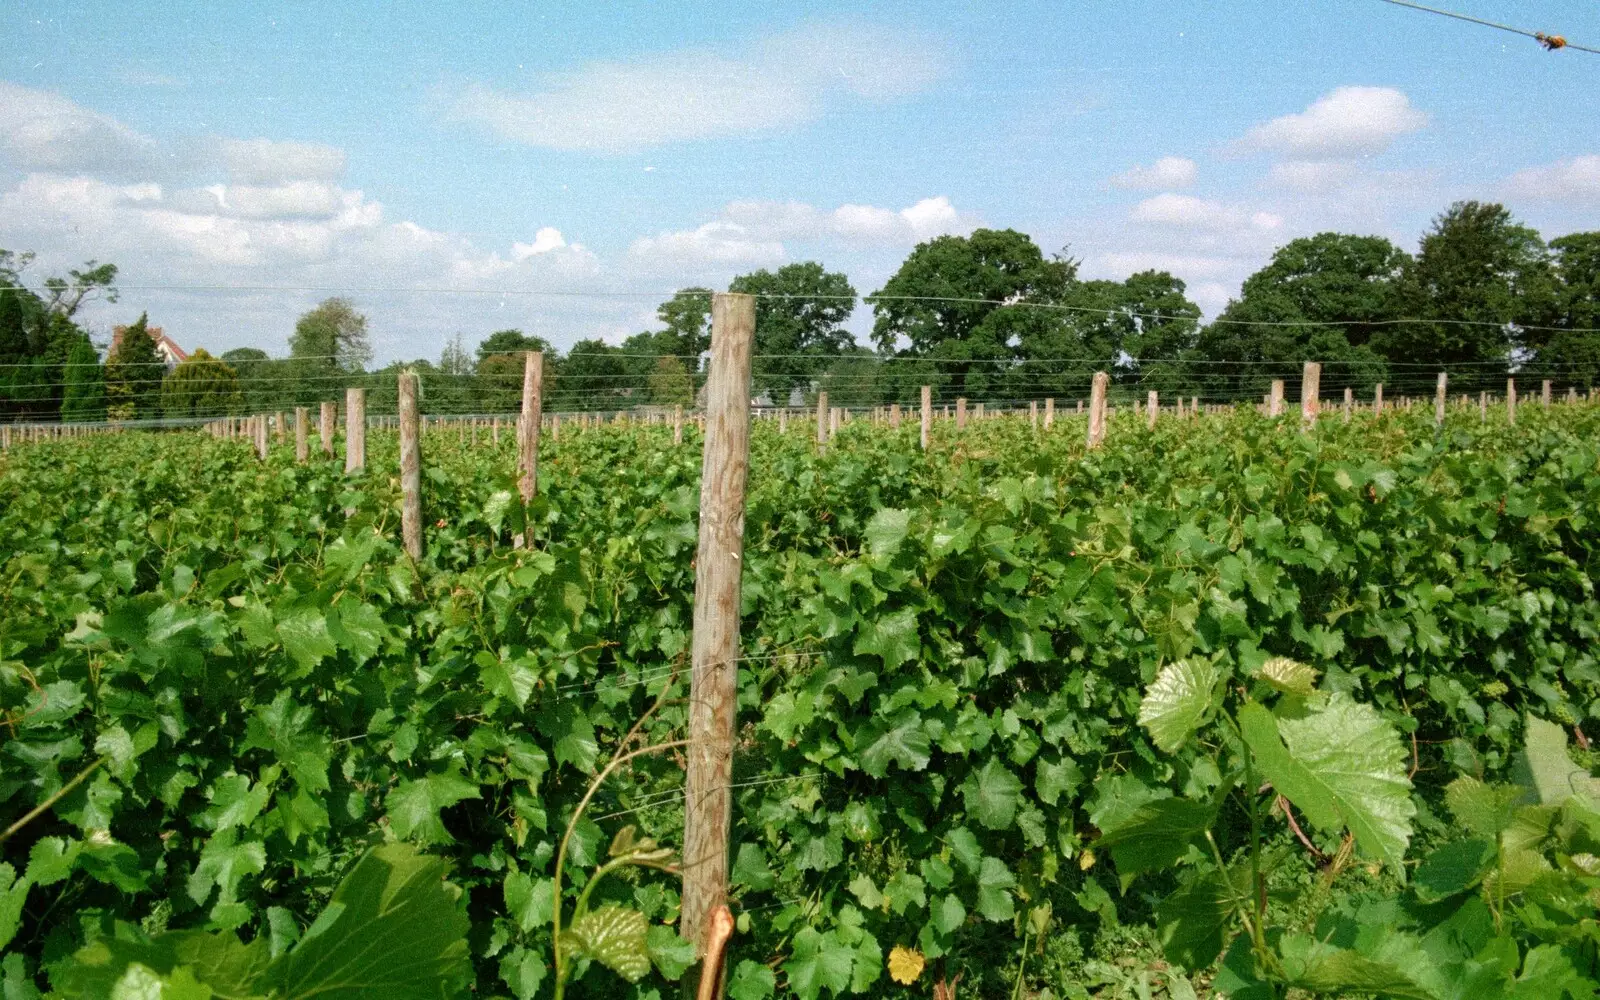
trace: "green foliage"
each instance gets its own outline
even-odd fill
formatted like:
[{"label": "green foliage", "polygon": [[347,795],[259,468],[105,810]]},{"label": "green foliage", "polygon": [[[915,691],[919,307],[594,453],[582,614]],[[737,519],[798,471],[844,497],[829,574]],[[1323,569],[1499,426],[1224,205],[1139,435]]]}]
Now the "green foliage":
[{"label": "green foliage", "polygon": [[161,389],[161,400],[164,414],[169,417],[205,417],[237,412],[242,402],[238,375],[231,367],[199,348],[164,377]]},{"label": "green foliage", "polygon": [[108,356],[104,367],[105,395],[108,411],[114,419],[148,419],[159,415],[162,382],[167,373],[166,365],[156,347],[154,339],[148,332],[148,316],[142,313],[135,323],[121,329],[116,344]]},{"label": "green foliage", "polygon": [[[318,374],[359,372],[373,359],[365,316],[356,310],[353,302],[340,296],[325,300],[299,318],[289,342],[291,357],[299,362],[308,381]],[[311,398],[323,398],[332,388],[307,386]]]},{"label": "green foliage", "polygon": [[64,368],[64,383],[61,416],[64,421],[97,421],[105,418],[105,391],[104,374],[98,353],[87,337],[76,340],[67,356]]},{"label": "green foliage", "polygon": [[854,339],[843,325],[856,306],[856,292],[844,273],[826,271],[820,263],[806,262],[783,265],[773,273],[764,269],[734,278],[728,291],[757,295],[752,381],[755,392],[770,392],[775,402],[785,404],[792,389],[808,391],[832,358],[854,349]]},{"label": "green foliage", "polygon": [[470,975],[466,937],[469,923],[459,904],[459,890],[444,881],[445,866],[402,843],[370,848],[339,883],[323,913],[302,933],[295,927],[293,947],[279,948],[279,931],[245,944],[230,932],[174,931],[150,935],[134,930],[88,944],[60,966],[55,975],[64,994],[89,1000],[115,1000],[127,996],[262,997],[355,1000],[378,996],[409,1000],[425,1000],[458,992]]},{"label": "green foliage", "polygon": [[[1491,961],[1496,983],[1586,975],[1588,812],[1572,801],[1525,805],[1503,788],[1514,773],[1581,788],[1585,762],[1524,718],[1592,733],[1600,689],[1592,643],[1600,617],[1590,578],[1600,494],[1600,413],[1585,407],[1527,408],[1514,428],[1495,417],[1394,413],[1296,434],[1247,411],[1148,428],[1117,413],[1104,448],[1085,452],[1082,422],[1063,414],[1048,436],[1018,418],[935,426],[929,453],[916,448],[916,428],[849,423],[821,455],[804,427],[753,426],[734,781],[733,995],[897,996],[884,959],[898,945],[927,959],[918,990],[961,974],[960,996],[1010,995],[1027,934],[1026,989],[1132,994],[1161,955],[1234,990],[1384,973],[1327,947],[1412,975],[1419,947],[1446,978]],[[19,446],[0,461],[0,830],[46,802],[46,811],[1,845],[0,930],[17,907],[2,978],[11,992],[62,986],[68,957],[84,948],[170,933],[233,937],[277,962],[327,906],[347,867],[375,843],[426,844],[448,861],[473,927],[466,946],[476,995],[550,996],[555,909],[641,913],[648,970],[631,984],[595,956],[573,962],[568,997],[664,996],[684,967],[675,880],[631,866],[596,879],[618,823],[664,843],[681,843],[682,772],[671,752],[637,757],[608,777],[576,823],[575,805],[690,647],[700,441],[692,425],[677,449],[666,426],[564,430],[542,448],[540,499],[514,511],[514,445],[430,434],[425,445],[428,554],[415,564],[397,546],[394,436],[372,432],[366,478],[203,435],[121,435]],[[639,731],[640,744],[677,739],[687,718],[677,690]],[[1262,899],[1267,900],[1266,951],[1243,928]],[[1331,860],[1318,862],[1288,828],[1279,793],[1309,841]],[[556,888],[555,851],[570,821],[567,875]],[[1405,842],[1406,885],[1380,866]],[[510,544],[522,516],[537,526],[535,547]],[[1052,920],[1041,937],[1028,917],[1048,902]]]}]

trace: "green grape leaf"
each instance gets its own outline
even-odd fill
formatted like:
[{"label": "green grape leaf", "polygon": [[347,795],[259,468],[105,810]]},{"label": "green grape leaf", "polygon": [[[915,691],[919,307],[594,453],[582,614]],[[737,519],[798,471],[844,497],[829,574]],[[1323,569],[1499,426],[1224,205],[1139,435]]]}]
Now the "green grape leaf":
[{"label": "green grape leaf", "polygon": [[284,613],[277,618],[277,635],[285,650],[302,670],[307,670],[317,665],[324,658],[336,655],[337,647],[330,633],[325,612],[318,607],[300,607]]},{"label": "green grape leaf", "polygon": [[457,762],[448,770],[401,782],[385,799],[391,828],[402,839],[414,839],[423,845],[453,843],[453,838],[440,819],[440,811],[467,799],[479,799],[479,787],[460,773],[460,766]]},{"label": "green grape leaf", "polygon": [[25,877],[18,880],[14,867],[8,863],[0,863],[0,950],[7,946],[20,928],[22,909],[33,883]]},{"label": "green grape leaf", "polygon": [[1261,664],[1257,676],[1279,692],[1308,698],[1314,692],[1319,672],[1307,665],[1286,657],[1271,657]]},{"label": "green grape leaf", "polygon": [[891,556],[897,552],[907,535],[911,514],[910,510],[886,508],[875,512],[863,532],[868,551],[874,556],[881,558]]},{"label": "green grape leaf", "polygon": [[1557,805],[1575,795],[1591,804],[1600,804],[1600,780],[1593,777],[1587,770],[1574,763],[1568,750],[1566,731],[1559,726],[1530,715],[1526,727],[1526,748],[1520,762],[1527,772],[1542,804]]},{"label": "green grape leaf", "polygon": [[311,708],[294,704],[288,689],[283,689],[269,705],[259,706],[249,719],[241,749],[261,749],[271,753],[303,789],[313,792],[326,792],[330,788],[328,774],[331,757],[331,743],[327,736],[314,729]]},{"label": "green grape leaf", "polygon": [[808,926],[800,929],[793,937],[791,956],[783,965],[790,990],[803,1000],[814,1000],[824,986],[834,995],[844,993],[850,986],[855,949],[840,940],[835,932],[821,933]]},{"label": "green grape leaf", "polygon": [[472,972],[466,940],[469,923],[461,907],[459,890],[445,882],[446,865],[400,842],[371,848],[340,883],[324,912],[307,930],[295,948],[273,961],[266,978],[285,1000],[362,1000],[380,996],[390,1000],[434,1000],[464,987]]},{"label": "green grape leaf", "polygon": [[911,771],[923,771],[931,760],[931,741],[922,721],[922,713],[915,708],[907,707],[885,722],[873,721],[866,726],[858,739],[860,764],[863,771],[873,778],[885,778],[890,764],[898,764],[903,769]]},{"label": "green grape leaf", "polygon": [[1467,831],[1480,837],[1494,838],[1514,825],[1516,807],[1525,795],[1525,790],[1519,786],[1488,784],[1468,776],[1460,776],[1445,787],[1446,804],[1457,823]]},{"label": "green grape leaf", "polygon": [[202,904],[209,898],[213,885],[218,889],[218,904],[223,905],[235,903],[240,883],[247,877],[259,874],[265,870],[267,857],[264,845],[256,841],[236,842],[236,831],[229,829],[214,835],[206,842],[195,870],[188,879],[187,892],[196,903]]},{"label": "green grape leaf", "polygon": [[978,875],[978,890],[976,910],[988,920],[997,922],[1010,921],[1014,914],[1014,901],[1010,891],[1016,884],[1016,879],[1001,860],[992,856],[984,856]]},{"label": "green grape leaf", "polygon": [[1219,678],[1215,667],[1203,660],[1180,660],[1163,668],[1148,688],[1140,704],[1138,721],[1149,733],[1157,747],[1168,753],[1175,753],[1190,738],[1203,722],[1210,708],[1213,693]]},{"label": "green grape leaf", "polygon": [[1118,871],[1125,880],[1143,873],[1172,867],[1187,851],[1189,846],[1204,834],[1216,820],[1216,807],[1209,802],[1175,798],[1161,798],[1142,804],[1130,814],[1120,819],[1117,825],[1103,832],[1097,844],[1109,849]]},{"label": "green grape leaf", "polygon": [[1179,887],[1157,904],[1156,923],[1164,958],[1192,973],[1209,968],[1221,953],[1224,942],[1224,932],[1240,900],[1237,891],[1221,871],[1213,870],[1206,872],[1191,872]]},{"label": "green grape leaf", "polygon": [[[1375,994],[1395,1000],[1439,1000],[1438,995],[1412,979],[1400,964],[1369,957],[1353,951],[1322,942],[1304,934],[1287,934],[1279,946],[1290,983],[1316,994]],[[1404,956],[1414,962],[1429,963],[1429,956],[1418,947],[1414,953]],[[1398,935],[1391,935],[1390,941],[1399,941]]]},{"label": "green grape leaf", "polygon": [[1488,872],[1497,857],[1494,841],[1478,838],[1471,838],[1446,844],[1425,857],[1413,875],[1413,881],[1419,896],[1425,901],[1438,901],[1465,891],[1478,884]]},{"label": "green grape leaf", "polygon": [[696,960],[696,948],[694,943],[681,937],[674,927],[658,924],[648,927],[647,940],[649,957],[661,974],[670,981],[677,982]]},{"label": "green grape leaf", "polygon": [[1388,865],[1403,878],[1403,860],[1416,808],[1410,797],[1411,784],[1405,770],[1407,754],[1397,732],[1373,707],[1355,702],[1341,692],[1297,718],[1276,719],[1267,709],[1253,702],[1238,710],[1239,727],[1264,777],[1318,828],[1334,834],[1349,828],[1359,848]]},{"label": "green grape leaf", "polygon": [[1023,786],[1021,781],[997,758],[990,757],[982,768],[970,775],[962,787],[967,812],[986,828],[993,830],[1004,830],[1013,825]]},{"label": "green grape leaf", "polygon": [[612,904],[586,913],[575,921],[569,930],[563,932],[564,947],[577,957],[593,959],[631,982],[636,982],[649,973],[651,964],[648,940],[648,921],[640,911]]},{"label": "green grape leaf", "polygon": [[766,966],[748,959],[742,959],[734,969],[727,987],[728,996],[733,1000],[767,1000],[774,995],[776,988],[776,977],[772,970]]},{"label": "green grape leaf", "polygon": [[886,669],[893,670],[908,661],[916,659],[921,649],[916,609],[907,607],[875,618],[862,618],[853,647],[853,653],[879,656]]}]

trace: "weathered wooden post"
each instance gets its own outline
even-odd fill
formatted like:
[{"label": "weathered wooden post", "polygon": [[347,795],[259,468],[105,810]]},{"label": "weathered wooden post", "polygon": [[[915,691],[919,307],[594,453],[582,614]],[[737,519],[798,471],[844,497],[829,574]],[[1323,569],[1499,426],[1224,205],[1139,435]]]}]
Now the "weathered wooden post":
[{"label": "weathered wooden post", "polygon": [[1320,409],[1320,385],[1321,363],[1308,361],[1303,364],[1302,381],[1300,395],[1302,426],[1307,427],[1314,425],[1318,418]]},{"label": "weathered wooden post", "polygon": [[296,463],[305,464],[308,459],[308,451],[309,415],[306,407],[296,407],[295,414],[295,433]]},{"label": "weathered wooden post", "polygon": [[928,451],[932,417],[931,392],[931,385],[922,385],[920,395],[920,446],[923,451]]},{"label": "weathered wooden post", "polygon": [[1159,395],[1157,390],[1150,390],[1147,394],[1146,406],[1147,414],[1147,429],[1154,429],[1157,423],[1159,412]]},{"label": "weathered wooden post", "polygon": [[1348,424],[1351,420],[1354,406],[1353,391],[1352,387],[1345,387],[1343,395],[1343,422]]},{"label": "weathered wooden post", "polygon": [[682,441],[683,423],[683,409],[681,405],[675,405],[673,415],[673,442],[675,446],[681,445]]},{"label": "weathered wooden post", "polygon": [[259,414],[254,417],[255,446],[260,460],[264,461],[268,458],[269,442],[266,414]]},{"label": "weathered wooden post", "polygon": [[1282,415],[1284,399],[1284,379],[1275,379],[1271,381],[1267,402],[1267,415],[1272,418],[1276,418]]},{"label": "weathered wooden post", "polygon": [[732,754],[734,746],[740,630],[740,583],[749,446],[751,349],[755,320],[754,297],[742,294],[716,293],[712,302],[712,334],[705,409],[706,413],[692,642],[692,671],[689,697],[681,933],[703,956],[710,915],[726,903],[730,862]]},{"label": "weathered wooden post", "polygon": [[420,495],[420,441],[417,394],[417,376],[410,372],[402,372],[398,377],[398,403],[400,475],[402,499],[402,536],[404,549],[413,562],[422,559],[422,521]]},{"label": "weathered wooden post", "polygon": [[900,404],[896,402],[890,405],[888,418],[890,426],[892,430],[898,430],[901,424],[902,417]]},{"label": "weathered wooden post", "polygon": [[819,451],[825,451],[829,435],[829,423],[832,417],[831,410],[828,405],[828,392],[820,391],[817,398],[817,414],[816,441]]},{"label": "weathered wooden post", "polygon": [[1092,379],[1087,436],[1087,448],[1092,449],[1098,448],[1103,440],[1105,432],[1106,414],[1106,396],[1109,380],[1108,374],[1104,372],[1096,372]]},{"label": "weathered wooden post", "polygon": [[366,428],[365,405],[365,390],[361,388],[348,388],[346,394],[345,471],[347,475],[363,471],[365,464],[365,432]]},{"label": "weathered wooden post", "polygon": [[277,411],[275,415],[275,438],[280,444],[285,441],[287,434],[287,421],[285,411]]},{"label": "weathered wooden post", "polygon": [[1047,397],[1045,401],[1043,424],[1044,429],[1048,431],[1053,427],[1055,412],[1055,401],[1054,397]]},{"label": "weathered wooden post", "polygon": [[956,401],[955,421],[957,431],[965,429],[967,418],[967,401],[965,397],[958,397]]},{"label": "weathered wooden post", "polygon": [[1516,421],[1516,410],[1517,400],[1515,378],[1507,378],[1507,390],[1506,401],[1508,422],[1514,425]]},{"label": "weathered wooden post", "polygon": [[1552,381],[1547,379],[1542,381],[1541,388],[1541,404],[1544,408],[1548,408],[1551,404],[1552,400]]},{"label": "weathered wooden post", "polygon": [[1437,377],[1435,399],[1435,420],[1436,426],[1442,426],[1445,418],[1447,395],[1448,378],[1446,372],[1440,371]]},{"label": "weathered wooden post", "polygon": [[1488,396],[1486,390],[1480,392],[1479,406],[1480,410],[1480,420],[1486,423],[1488,412]]},{"label": "weathered wooden post", "polygon": [[321,449],[325,456],[333,458],[334,448],[335,424],[337,420],[337,408],[335,403],[331,401],[323,401],[320,407],[319,436]]},{"label": "weathered wooden post", "polygon": [[1383,392],[1383,382],[1377,382],[1374,389],[1373,412],[1375,416],[1382,413],[1384,403]]},{"label": "weathered wooden post", "polygon": [[[524,504],[530,503],[537,493],[537,480],[539,439],[542,422],[542,402],[543,356],[541,351],[525,352],[525,359],[520,418],[518,429],[519,463],[519,491]],[[533,530],[529,523],[524,534],[526,541],[531,543]]]}]

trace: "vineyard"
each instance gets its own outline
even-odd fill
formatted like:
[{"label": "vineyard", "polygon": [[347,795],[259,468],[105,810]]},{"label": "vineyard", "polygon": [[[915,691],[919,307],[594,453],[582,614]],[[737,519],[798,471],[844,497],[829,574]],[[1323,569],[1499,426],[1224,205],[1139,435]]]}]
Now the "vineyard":
[{"label": "vineyard", "polygon": [[[744,525],[726,987],[736,1000],[782,997],[1592,997],[1599,982],[1600,811],[1584,728],[1600,710],[1595,512],[1600,509],[1600,406],[1559,399],[1506,412],[1477,405],[1329,414],[1311,424],[1244,406],[1149,420],[1118,410],[1093,449],[1077,413],[934,419],[924,450],[917,421],[848,420],[820,447],[808,422],[753,421]],[[403,548],[400,440],[383,425],[365,431],[365,471],[285,441],[187,432],[117,434],[16,443],[0,457],[0,929],[4,996],[336,996],[667,997],[692,984],[696,946],[678,936],[689,683],[702,440],[697,424],[584,422],[540,443],[537,496],[521,502],[516,436],[445,425],[421,437],[422,556]],[[326,982],[342,950],[363,954],[365,979]]]}]

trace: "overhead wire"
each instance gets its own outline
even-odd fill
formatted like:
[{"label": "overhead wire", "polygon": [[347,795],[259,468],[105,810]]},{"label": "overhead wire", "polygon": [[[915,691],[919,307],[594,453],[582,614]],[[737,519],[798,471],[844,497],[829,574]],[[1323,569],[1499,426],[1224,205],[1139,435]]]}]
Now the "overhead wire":
[{"label": "overhead wire", "polygon": [[1454,11],[1433,7],[1407,0],[1382,0],[1386,3],[1456,20],[1500,30],[1536,40],[1549,51],[1569,49],[1600,55],[1600,49],[1571,42],[1561,35],[1525,29]]}]

